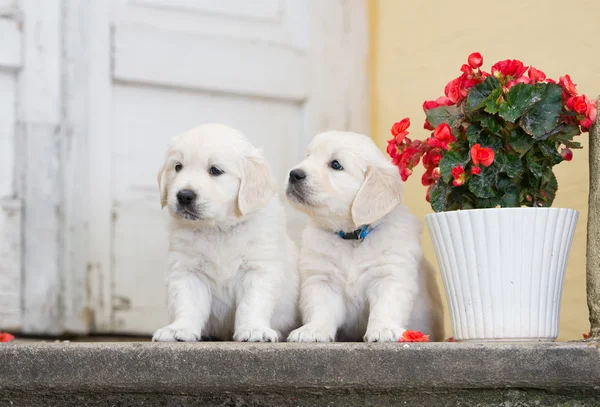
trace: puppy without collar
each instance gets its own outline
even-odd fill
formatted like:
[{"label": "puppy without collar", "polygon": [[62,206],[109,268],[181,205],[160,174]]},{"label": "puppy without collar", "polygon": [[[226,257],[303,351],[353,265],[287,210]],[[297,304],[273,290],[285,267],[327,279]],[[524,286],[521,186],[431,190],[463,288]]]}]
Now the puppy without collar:
[{"label": "puppy without collar", "polygon": [[406,329],[419,330],[430,335],[432,340],[441,340],[443,336],[442,304],[432,268],[424,259],[420,243],[421,224],[401,203],[402,183],[397,170],[384,156],[368,136],[345,132],[326,132],[316,136],[308,147],[305,160],[290,172],[286,187],[286,195],[292,206],[308,215],[310,220],[303,235],[300,259],[301,289],[300,306],[304,325],[290,334],[288,341],[298,342],[357,341],[397,341]]},{"label": "puppy without collar", "polygon": [[275,194],[274,182],[269,166],[259,151],[238,131],[220,124],[206,124],[174,137],[158,175],[161,203],[170,212],[170,243],[166,281],[171,324],[156,331],[153,341],[198,341],[202,336],[215,337],[225,340],[250,341],[277,341],[285,338],[292,329],[298,326],[297,294],[298,284],[296,248],[287,235],[284,208]]}]

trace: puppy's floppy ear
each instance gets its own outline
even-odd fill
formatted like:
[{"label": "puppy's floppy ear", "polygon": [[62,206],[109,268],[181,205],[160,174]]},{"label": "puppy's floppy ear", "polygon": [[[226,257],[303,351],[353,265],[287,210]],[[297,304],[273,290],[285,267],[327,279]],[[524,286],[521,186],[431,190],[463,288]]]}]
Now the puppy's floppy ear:
[{"label": "puppy's floppy ear", "polygon": [[396,168],[391,166],[369,166],[366,173],[365,179],[358,193],[353,202],[351,210],[352,220],[357,227],[370,224],[380,219],[401,203],[402,187],[401,179]]},{"label": "puppy's floppy ear", "polygon": [[253,154],[248,156],[242,166],[242,177],[238,195],[238,208],[241,215],[244,216],[265,206],[276,192],[275,181],[271,173],[270,167],[267,162],[258,150]]},{"label": "puppy's floppy ear", "polygon": [[158,172],[157,177],[158,184],[160,196],[161,208],[164,208],[167,204],[167,193],[168,195],[167,185],[166,181],[165,176],[166,163],[161,166],[161,167]]}]

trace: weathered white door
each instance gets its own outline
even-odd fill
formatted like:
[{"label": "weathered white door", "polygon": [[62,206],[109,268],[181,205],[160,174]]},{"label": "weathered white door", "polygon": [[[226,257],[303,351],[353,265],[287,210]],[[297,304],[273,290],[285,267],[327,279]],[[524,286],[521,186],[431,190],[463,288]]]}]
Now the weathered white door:
[{"label": "weathered white door", "polygon": [[[89,228],[90,244],[89,281],[93,329],[100,332],[149,334],[167,322],[163,279],[166,267],[167,238],[165,228],[166,213],[161,213],[155,177],[170,136],[205,122],[221,122],[240,129],[258,146],[262,146],[281,185],[290,167],[299,160],[307,143],[316,132],[329,129],[349,129],[366,133],[368,125],[366,6],[363,1],[307,0],[115,0],[110,9],[92,1],[94,12],[88,11],[96,28],[91,30],[89,57],[92,81],[90,88],[89,149],[90,215]],[[297,237],[301,219],[295,214],[290,229]]]},{"label": "weathered white door", "polygon": [[22,36],[19,27],[16,4],[10,0],[0,0],[0,327],[7,330],[20,329],[22,325],[21,298],[21,254],[21,206],[20,201],[17,197],[17,177],[15,171],[16,133],[17,113],[16,109],[18,96],[17,75],[22,66]]}]

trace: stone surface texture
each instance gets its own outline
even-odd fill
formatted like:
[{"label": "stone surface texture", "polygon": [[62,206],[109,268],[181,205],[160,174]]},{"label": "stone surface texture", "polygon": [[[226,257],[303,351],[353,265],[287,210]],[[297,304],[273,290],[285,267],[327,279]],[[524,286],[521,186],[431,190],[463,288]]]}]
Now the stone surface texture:
[{"label": "stone surface texture", "polygon": [[20,343],[0,345],[0,405],[29,406],[45,405],[76,406],[95,405],[194,406],[496,406],[544,405],[587,406],[600,405],[600,353],[596,343],[497,344],[493,345],[451,343],[393,344],[261,344],[216,342],[210,343]]},{"label": "stone surface texture", "polygon": [[[600,341],[600,115],[597,116],[596,122],[592,128],[589,135],[589,192],[587,242],[587,268],[586,275],[587,299],[591,329],[591,340]],[[597,105],[600,109],[600,95],[597,100]]]}]

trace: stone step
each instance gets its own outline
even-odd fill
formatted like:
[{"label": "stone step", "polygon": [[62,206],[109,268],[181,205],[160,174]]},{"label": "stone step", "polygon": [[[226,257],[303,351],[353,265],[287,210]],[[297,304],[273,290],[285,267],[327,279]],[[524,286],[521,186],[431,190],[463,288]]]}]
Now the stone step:
[{"label": "stone step", "polygon": [[600,353],[597,345],[588,343],[473,344],[448,343],[370,344],[346,343],[322,344],[266,344],[207,342],[193,343],[0,343],[0,405],[27,406],[49,405],[66,406],[172,406],[458,406],[549,406],[556,405],[575,406],[600,405]]}]

